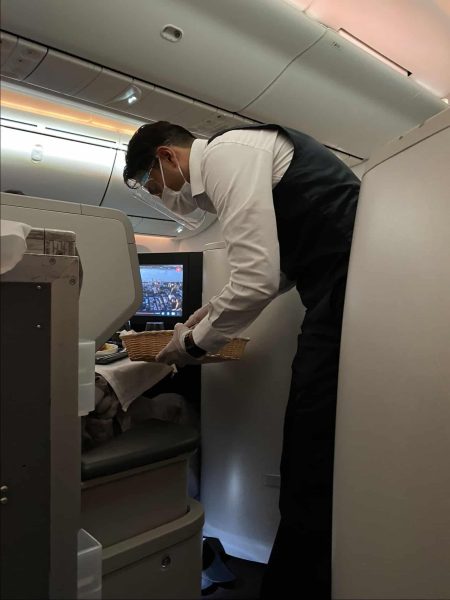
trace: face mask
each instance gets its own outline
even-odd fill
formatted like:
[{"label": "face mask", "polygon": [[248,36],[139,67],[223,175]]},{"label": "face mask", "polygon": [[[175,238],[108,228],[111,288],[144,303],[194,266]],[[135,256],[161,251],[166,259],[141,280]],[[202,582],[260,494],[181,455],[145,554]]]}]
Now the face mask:
[{"label": "face mask", "polygon": [[186,215],[198,209],[197,203],[195,201],[192,196],[191,185],[185,178],[178,162],[178,169],[184,180],[182,187],[177,191],[173,190],[166,185],[162,165],[160,160],[158,157],[163,183],[163,190],[161,195],[161,199],[166,207],[172,211],[180,215]]},{"label": "face mask", "polygon": [[[181,225],[188,230],[196,230],[202,225],[206,217],[206,211],[211,212],[215,212],[214,207],[205,193],[193,199],[192,194],[191,185],[186,180],[178,163],[178,169],[184,180],[184,183],[179,191],[174,191],[165,184],[164,172],[160,161],[158,158],[163,182],[163,187],[161,195],[153,195],[146,186],[135,191],[135,195],[140,201],[163,214]],[[202,200],[202,204],[197,203],[197,199]]]}]

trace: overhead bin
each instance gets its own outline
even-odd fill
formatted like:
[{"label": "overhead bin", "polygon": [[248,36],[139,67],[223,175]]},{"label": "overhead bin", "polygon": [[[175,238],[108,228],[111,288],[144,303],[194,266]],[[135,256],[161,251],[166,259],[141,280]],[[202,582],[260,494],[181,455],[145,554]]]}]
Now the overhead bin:
[{"label": "overhead bin", "polygon": [[[294,58],[306,50],[323,35],[325,28],[289,4],[271,0],[232,0],[208,2],[204,0],[134,0],[131,5],[121,0],[109,0],[106,9],[104,0],[92,0],[88,2],[62,2],[58,0],[41,0],[37,3],[26,0],[3,0],[3,26],[8,30],[46,45],[143,80],[233,112],[238,112],[260,94]],[[175,42],[161,36],[165,27],[170,24],[180,29],[183,35]]]},{"label": "overhead bin", "polygon": [[101,71],[100,67],[93,64],[50,49],[45,57],[34,71],[30,75],[26,77],[26,82],[54,91],[66,94],[72,95],[82,89],[98,76]]},{"label": "overhead bin", "polygon": [[132,84],[132,78],[102,67],[101,73],[92,81],[86,86],[74,94],[75,97],[92,102],[106,105],[125,92],[128,87]]},{"label": "overhead bin", "polygon": [[174,121],[186,128],[194,134],[200,137],[208,137],[221,130],[233,126],[234,122],[234,117],[232,114],[196,101],[191,101],[182,113]]},{"label": "overhead bin", "polygon": [[[72,55],[71,60],[91,61],[93,67],[101,70],[91,82],[75,92],[79,98],[146,120],[166,119],[174,121],[199,135],[207,136],[236,123],[236,116],[263,122],[276,122],[302,130],[326,144],[362,158],[368,157],[373,149],[443,109],[443,103],[411,78],[404,77],[337,34],[305,15],[296,5],[280,0],[233,0],[210,2],[203,0],[134,0],[132,9],[121,0],[109,0],[106,20],[104,0],[79,3],[44,0],[32,3],[27,0],[3,0],[3,26],[10,31]],[[30,73],[7,71],[8,77],[35,82],[41,69],[42,55]],[[19,49],[10,50],[15,40],[8,37],[4,53],[9,64]],[[135,103],[124,95],[128,86],[138,86],[139,97]],[[132,18],[132,36],[124,25]],[[172,26],[172,35],[167,35],[167,25]],[[67,78],[72,64],[67,63]],[[95,27],[87,27],[85,23],[95,23]],[[179,36],[172,36],[177,27]]]},{"label": "overhead bin", "polygon": [[7,47],[11,50],[7,55],[4,63],[2,54],[2,75],[8,77],[19,80],[25,79],[29,74],[33,72],[43,59],[47,52],[47,48],[35,43],[18,38],[16,43],[13,48],[13,41],[10,36],[6,36],[2,31],[2,47],[4,38]]},{"label": "overhead bin", "polygon": [[137,100],[130,105],[127,98],[115,100],[107,104],[110,106],[146,120],[156,121],[163,120],[176,123],[197,134],[209,136],[220,130],[246,123],[252,123],[253,121],[233,115],[217,108],[206,105],[191,99],[140,81],[135,79],[131,87],[137,91]]},{"label": "overhead bin", "polygon": [[343,162],[349,167],[352,168],[361,163],[362,161],[360,158],[340,152],[336,150],[332,149],[332,152]]},{"label": "overhead bin", "polygon": [[17,44],[17,37],[2,31],[0,39],[0,64],[2,67],[12,53]]},{"label": "overhead bin", "polygon": [[108,184],[115,153],[114,149],[28,131],[2,126],[1,135],[2,190],[9,189],[19,189],[27,195],[99,206]]},{"label": "overhead bin", "polygon": [[[140,116],[153,121],[164,120],[170,121],[174,120],[193,105],[193,100],[162,89],[158,89],[153,85],[134,79],[130,88],[130,92],[135,95],[123,98],[113,99],[107,103],[110,107],[119,109],[134,115]],[[130,102],[133,98],[137,98],[134,102]]]},{"label": "overhead bin", "polygon": [[208,137],[224,129],[233,128],[256,124],[254,120],[247,119],[238,115],[232,115],[218,109],[217,111],[203,119],[202,121],[192,126],[192,131],[200,136]]},{"label": "overhead bin", "polygon": [[304,131],[324,143],[365,158],[379,145],[411,128],[444,108],[443,103],[408,78],[392,70],[329,29],[324,37],[292,63],[263,94],[248,106],[242,113],[246,116],[264,121],[272,121]]}]

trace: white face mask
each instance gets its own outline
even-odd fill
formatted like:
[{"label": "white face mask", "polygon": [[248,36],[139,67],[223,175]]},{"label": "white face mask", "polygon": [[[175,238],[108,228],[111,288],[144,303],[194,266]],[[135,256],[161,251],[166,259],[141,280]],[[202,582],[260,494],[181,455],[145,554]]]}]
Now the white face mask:
[{"label": "white face mask", "polygon": [[158,157],[163,183],[163,190],[161,195],[161,199],[166,207],[172,211],[180,215],[187,215],[192,212],[198,210],[198,206],[192,196],[191,185],[186,179],[178,162],[178,169],[184,180],[182,187],[177,191],[170,188],[166,185],[165,180],[164,173],[160,159]]},{"label": "white face mask", "polygon": [[184,180],[184,182],[180,190],[173,190],[166,185],[164,174],[160,159],[158,157],[163,184],[161,195],[153,195],[145,185],[135,192],[136,197],[147,205],[157,210],[166,216],[176,221],[189,230],[195,230],[202,225],[206,217],[206,212],[215,212],[215,210],[206,194],[193,198],[190,184],[186,179],[178,162],[178,169]]}]

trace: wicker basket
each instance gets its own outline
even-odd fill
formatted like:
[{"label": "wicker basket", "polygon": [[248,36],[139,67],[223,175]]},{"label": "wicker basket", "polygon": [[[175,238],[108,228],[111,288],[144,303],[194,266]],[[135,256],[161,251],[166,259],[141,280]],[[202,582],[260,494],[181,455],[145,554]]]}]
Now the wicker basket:
[{"label": "wicker basket", "polygon": [[[154,331],[147,331],[121,336],[122,342],[128,353],[130,360],[135,361],[143,361],[154,362],[157,355],[170,341],[173,335],[173,330],[156,330]],[[228,342],[217,354],[208,354],[203,358],[202,362],[215,362],[237,360],[241,358],[243,354],[249,338],[235,338]]]}]

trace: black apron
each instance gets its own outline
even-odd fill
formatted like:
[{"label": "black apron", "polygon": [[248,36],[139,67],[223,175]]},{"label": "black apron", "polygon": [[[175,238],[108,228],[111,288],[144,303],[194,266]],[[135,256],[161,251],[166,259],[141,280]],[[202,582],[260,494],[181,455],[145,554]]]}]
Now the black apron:
[{"label": "black apron", "polygon": [[331,537],[334,439],[340,340],[347,271],[360,182],[348,167],[329,150],[309,136],[297,131],[275,125],[262,125],[248,128],[279,130],[288,136],[294,145],[293,159],[283,177],[273,190],[273,195],[280,252],[280,268],[296,285],[306,310],[292,367],[292,380],[285,418],[281,465],[280,524],[263,581],[261,597],[265,599],[288,598],[295,589],[295,596],[306,599],[331,597]]}]

